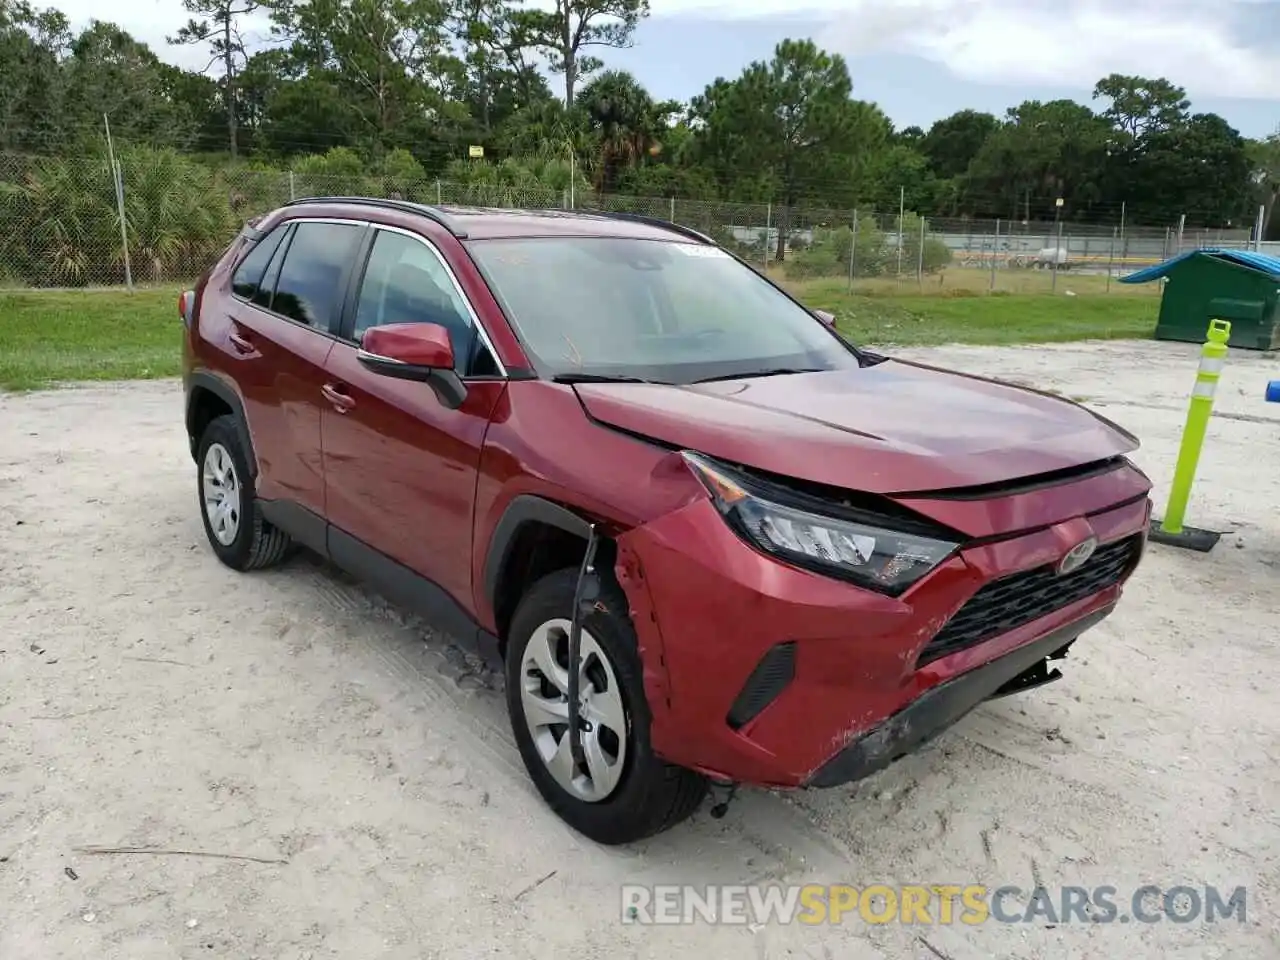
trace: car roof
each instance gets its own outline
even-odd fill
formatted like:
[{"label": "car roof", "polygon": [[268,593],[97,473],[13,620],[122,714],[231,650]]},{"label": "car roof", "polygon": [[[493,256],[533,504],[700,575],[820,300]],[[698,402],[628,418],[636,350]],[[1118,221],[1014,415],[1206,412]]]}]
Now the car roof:
[{"label": "car roof", "polygon": [[544,236],[585,236],[687,241],[693,238],[684,235],[676,225],[629,219],[598,212],[545,209],[541,210],[521,210],[474,207],[442,206],[439,210],[458,222],[472,239],[487,239]]},{"label": "car roof", "polygon": [[313,197],[292,202],[286,207],[293,208],[305,204],[322,205],[327,208],[346,207],[380,208],[405,214],[425,216],[442,224],[459,238],[472,240],[539,237],[607,237],[706,243],[709,239],[686,227],[659,219],[633,214],[575,210],[541,209],[517,209],[454,205],[430,206],[409,201],[359,197]]}]

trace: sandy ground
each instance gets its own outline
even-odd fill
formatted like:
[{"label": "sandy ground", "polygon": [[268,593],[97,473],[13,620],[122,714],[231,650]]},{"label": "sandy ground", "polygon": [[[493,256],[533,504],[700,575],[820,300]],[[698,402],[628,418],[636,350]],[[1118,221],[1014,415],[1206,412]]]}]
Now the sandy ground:
[{"label": "sandy ground", "polygon": [[[1116,615],[1083,639],[1060,684],[984,706],[926,750],[856,787],[786,796],[749,790],[719,822],[702,810],[685,826],[632,849],[600,849],[567,830],[545,810],[520,768],[495,682],[437,634],[318,563],[300,557],[281,570],[241,577],[216,563],[201,531],[176,382],[123,385],[0,397],[0,958],[183,958],[654,957],[975,958],[1263,957],[1280,955],[1278,872],[1280,782],[1275,627],[1280,609],[1280,409],[1259,399],[1280,362],[1238,353],[1231,356],[1193,504],[1193,522],[1231,531],[1210,555],[1153,547]],[[1247,920],[1241,923],[903,925],[642,927],[620,924],[620,883],[810,882],[1113,885],[1121,907],[1140,884],[1248,887]],[[1140,463],[1152,474],[1162,508],[1196,357],[1193,346],[1116,344],[1011,350],[913,350],[910,356],[1049,386],[1092,403],[1143,437]],[[166,847],[283,861],[76,852],[90,845]]]}]

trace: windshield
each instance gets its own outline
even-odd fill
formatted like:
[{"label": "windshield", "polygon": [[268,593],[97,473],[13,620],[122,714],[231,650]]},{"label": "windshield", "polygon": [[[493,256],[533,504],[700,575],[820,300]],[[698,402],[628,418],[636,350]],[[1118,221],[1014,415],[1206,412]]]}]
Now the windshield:
[{"label": "windshield", "polygon": [[829,370],[858,367],[857,356],[819,320],[785,296],[752,270],[718,248],[692,243],[618,238],[566,237],[471,241],[469,249],[541,374],[635,378],[675,383],[794,370]]}]

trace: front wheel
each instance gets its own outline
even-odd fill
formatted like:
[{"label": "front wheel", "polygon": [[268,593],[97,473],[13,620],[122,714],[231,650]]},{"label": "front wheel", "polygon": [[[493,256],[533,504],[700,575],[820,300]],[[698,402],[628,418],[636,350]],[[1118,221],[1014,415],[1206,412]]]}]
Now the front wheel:
[{"label": "front wheel", "polygon": [[612,583],[603,584],[598,603],[582,624],[580,651],[579,691],[582,761],[574,760],[568,729],[568,642],[578,570],[565,568],[543,578],[524,595],[512,620],[506,657],[506,685],[508,709],[516,742],[528,772],[546,802],[570,826],[597,842],[612,845],[629,843],[666,830],[691,815],[705,795],[707,782],[700,775],[666,763],[653,754],[649,740],[650,713],[644,693],[636,639],[622,591]]}]

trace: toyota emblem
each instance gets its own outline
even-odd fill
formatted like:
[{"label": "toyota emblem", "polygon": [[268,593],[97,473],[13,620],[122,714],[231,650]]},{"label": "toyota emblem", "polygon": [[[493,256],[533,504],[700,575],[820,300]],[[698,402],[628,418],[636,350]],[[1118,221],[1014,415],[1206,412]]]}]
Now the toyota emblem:
[{"label": "toyota emblem", "polygon": [[1060,576],[1069,574],[1081,568],[1094,554],[1098,545],[1097,537],[1091,537],[1077,544],[1068,551],[1059,562],[1056,568],[1056,573]]}]

